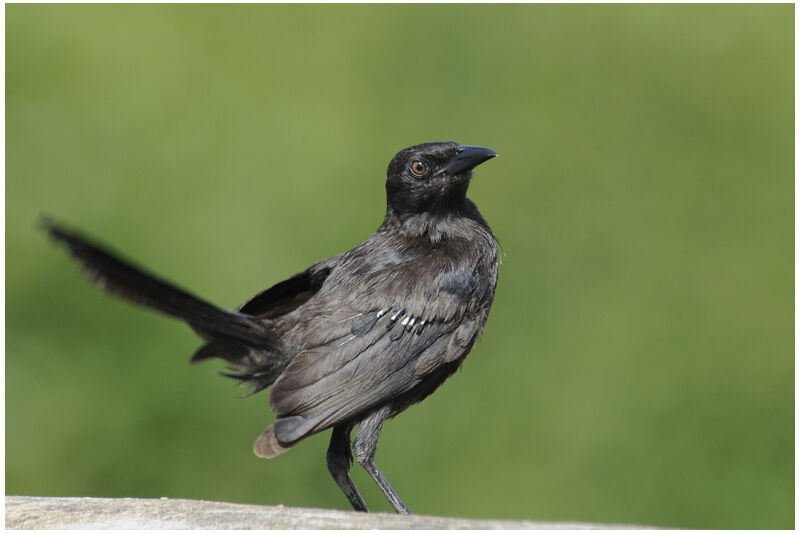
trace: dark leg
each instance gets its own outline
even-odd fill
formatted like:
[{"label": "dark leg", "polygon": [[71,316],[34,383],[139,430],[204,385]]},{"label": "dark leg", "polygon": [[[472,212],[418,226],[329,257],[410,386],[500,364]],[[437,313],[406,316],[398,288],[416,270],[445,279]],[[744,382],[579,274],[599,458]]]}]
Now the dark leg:
[{"label": "dark leg", "polygon": [[367,471],[377,484],[397,513],[402,514],[412,514],[392,488],[384,476],[373,462],[382,426],[390,411],[388,407],[384,407],[373,412],[363,419],[359,424],[353,444],[356,459],[363,468]]},{"label": "dark leg", "polygon": [[349,475],[349,470],[352,463],[352,458],[350,446],[350,433],[352,428],[352,424],[339,425],[334,426],[329,446],[326,457],[328,469],[337,484],[345,494],[353,507],[355,511],[367,512],[368,509],[364,500],[358,491]]}]

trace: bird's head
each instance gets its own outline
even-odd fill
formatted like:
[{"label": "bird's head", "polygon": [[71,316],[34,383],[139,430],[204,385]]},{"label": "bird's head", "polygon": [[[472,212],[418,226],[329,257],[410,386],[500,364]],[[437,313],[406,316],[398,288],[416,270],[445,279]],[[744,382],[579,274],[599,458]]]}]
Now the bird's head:
[{"label": "bird's head", "polygon": [[437,213],[447,213],[460,209],[464,203],[473,168],[498,154],[492,150],[484,147],[461,145],[455,142],[436,142],[421,144],[404,149],[393,158],[388,167],[386,184],[388,209],[400,216],[426,212]]}]

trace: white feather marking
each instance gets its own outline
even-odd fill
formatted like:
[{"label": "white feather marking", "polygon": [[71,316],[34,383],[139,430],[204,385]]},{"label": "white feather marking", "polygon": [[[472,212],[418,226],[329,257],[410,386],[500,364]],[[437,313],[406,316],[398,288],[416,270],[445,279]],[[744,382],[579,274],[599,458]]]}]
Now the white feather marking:
[{"label": "white feather marking", "polygon": [[337,324],[340,323],[356,318],[364,314],[365,313],[359,313],[357,314],[352,316],[341,320],[337,322]]},{"label": "white feather marking", "polygon": [[337,345],[337,348],[342,346],[354,339],[356,337],[355,335],[351,335],[349,338]]}]

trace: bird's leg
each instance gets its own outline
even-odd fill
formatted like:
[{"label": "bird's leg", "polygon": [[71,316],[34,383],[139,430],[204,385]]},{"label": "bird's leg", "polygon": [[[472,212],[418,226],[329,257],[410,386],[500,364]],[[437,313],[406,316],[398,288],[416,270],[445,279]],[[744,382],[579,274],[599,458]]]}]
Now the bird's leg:
[{"label": "bird's leg", "polygon": [[402,514],[411,514],[409,510],[374,463],[374,457],[383,423],[389,414],[391,409],[387,406],[374,411],[360,421],[353,444],[356,459],[363,468],[367,471],[377,484],[397,513]]},{"label": "bird's leg", "polygon": [[341,424],[333,427],[330,443],[326,457],[327,464],[329,471],[337,484],[345,494],[355,511],[368,512],[368,509],[364,500],[357,489],[349,474],[350,467],[352,463],[352,458],[350,444],[350,433],[352,429],[352,424]]}]

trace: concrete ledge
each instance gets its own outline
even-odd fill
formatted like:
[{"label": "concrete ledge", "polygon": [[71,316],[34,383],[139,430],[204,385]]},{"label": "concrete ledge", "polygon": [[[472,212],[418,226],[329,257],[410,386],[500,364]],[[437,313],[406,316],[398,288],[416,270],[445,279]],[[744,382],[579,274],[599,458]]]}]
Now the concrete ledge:
[{"label": "concrete ledge", "polygon": [[383,513],[358,513],[332,510],[262,506],[179,499],[132,499],[6,496],[6,529],[13,529],[617,529],[635,527],[566,522],[553,523],[525,521],[481,520],[424,516],[401,516]]}]

